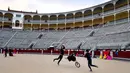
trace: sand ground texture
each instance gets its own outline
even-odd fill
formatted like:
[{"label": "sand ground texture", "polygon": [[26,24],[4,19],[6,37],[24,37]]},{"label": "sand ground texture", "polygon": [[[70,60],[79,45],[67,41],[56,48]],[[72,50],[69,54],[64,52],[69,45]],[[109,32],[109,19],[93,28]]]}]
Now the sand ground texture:
[{"label": "sand ground texture", "polygon": [[64,58],[66,57],[65,55],[59,66],[57,65],[57,61],[53,62],[53,59],[59,56],[57,55],[44,55],[28,54],[15,54],[14,57],[9,57],[9,56],[5,58],[2,53],[1,55],[0,53],[0,73],[130,73],[130,62],[123,61],[111,60],[105,60],[97,59],[93,59],[93,64],[95,64],[99,66],[99,68],[92,68],[93,70],[93,72],[90,72],[88,67],[86,58],[78,57],[77,56],[77,60],[81,65],[81,67],[80,68],[76,68],[74,62],[70,62]]}]

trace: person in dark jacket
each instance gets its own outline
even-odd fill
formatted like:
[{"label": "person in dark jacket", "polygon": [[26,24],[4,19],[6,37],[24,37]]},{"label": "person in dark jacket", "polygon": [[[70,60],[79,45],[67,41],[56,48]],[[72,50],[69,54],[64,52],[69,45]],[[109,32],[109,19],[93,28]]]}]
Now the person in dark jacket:
[{"label": "person in dark jacket", "polygon": [[3,49],[1,47],[0,52],[1,54]]},{"label": "person in dark jacket", "polygon": [[86,50],[85,58],[86,57],[88,61],[88,66],[90,69],[91,72],[92,70],[91,65],[93,67],[97,67],[98,69],[98,66],[92,64],[92,61],[91,56],[89,52],[89,50]]},{"label": "person in dark jacket", "polygon": [[8,49],[6,47],[4,51],[5,53],[5,57],[7,57]]},{"label": "person in dark jacket", "polygon": [[57,64],[59,65],[59,64],[63,57],[64,53],[65,46],[63,45],[62,45],[60,50],[60,54],[58,58],[53,59],[53,63],[55,60],[59,60]]},{"label": "person in dark jacket", "polygon": [[13,56],[13,50],[11,49],[9,49],[9,56]]}]

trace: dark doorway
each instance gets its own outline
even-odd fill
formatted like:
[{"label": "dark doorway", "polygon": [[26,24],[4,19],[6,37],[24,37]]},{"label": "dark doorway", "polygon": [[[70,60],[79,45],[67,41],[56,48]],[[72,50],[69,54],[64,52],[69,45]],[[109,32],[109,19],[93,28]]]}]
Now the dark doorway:
[{"label": "dark doorway", "polygon": [[15,23],[15,27],[19,27],[20,23],[19,20],[16,20]]}]

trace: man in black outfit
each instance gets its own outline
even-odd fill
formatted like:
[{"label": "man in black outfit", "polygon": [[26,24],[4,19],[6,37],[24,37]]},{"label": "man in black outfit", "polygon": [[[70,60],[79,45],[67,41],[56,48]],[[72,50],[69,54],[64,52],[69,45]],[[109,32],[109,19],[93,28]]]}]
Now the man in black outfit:
[{"label": "man in black outfit", "polygon": [[88,66],[90,69],[91,72],[92,70],[91,65],[93,67],[97,67],[98,69],[98,66],[92,64],[92,60],[90,55],[89,50],[86,50],[85,58],[86,57],[88,61]]},{"label": "man in black outfit", "polygon": [[13,50],[11,49],[9,49],[9,56],[13,56]]},{"label": "man in black outfit", "polygon": [[57,64],[59,65],[59,64],[63,57],[64,53],[65,46],[63,45],[62,45],[60,50],[60,54],[59,57],[54,59],[53,62],[56,60],[59,60]]},{"label": "man in black outfit", "polygon": [[7,57],[8,49],[6,47],[4,51],[5,53],[5,57]]},{"label": "man in black outfit", "polygon": [[0,53],[2,53],[2,47],[0,50]]}]

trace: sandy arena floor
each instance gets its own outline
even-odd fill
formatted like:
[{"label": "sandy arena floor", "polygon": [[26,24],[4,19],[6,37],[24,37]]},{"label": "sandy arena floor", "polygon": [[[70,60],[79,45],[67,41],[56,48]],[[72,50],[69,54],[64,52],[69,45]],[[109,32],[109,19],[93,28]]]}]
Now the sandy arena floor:
[{"label": "sandy arena floor", "polygon": [[18,54],[13,57],[9,57],[9,56],[5,58],[2,53],[1,55],[0,53],[0,73],[130,73],[130,62],[120,61],[110,60],[112,61],[97,59],[93,59],[93,64],[95,64],[99,66],[99,68],[92,68],[93,70],[93,72],[90,72],[87,64],[87,60],[84,58],[78,57],[77,60],[81,65],[81,67],[80,68],[76,68],[74,64],[74,62],[70,62],[65,59],[62,60],[59,66],[57,65],[57,61],[53,62],[52,60],[57,57],[59,56],[57,55],[43,55],[27,54]]}]

